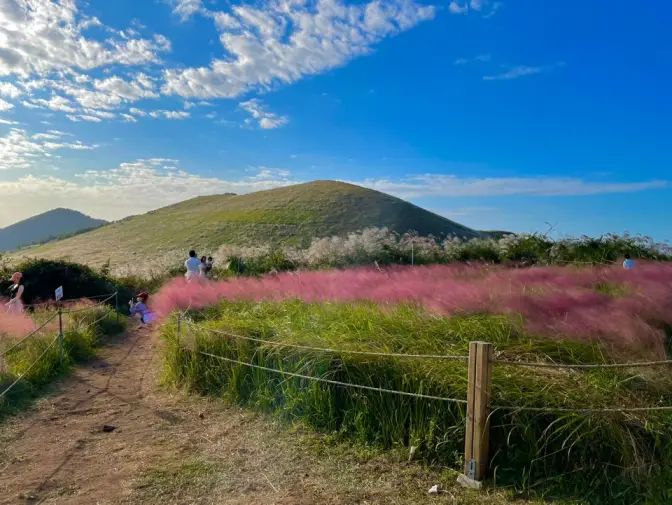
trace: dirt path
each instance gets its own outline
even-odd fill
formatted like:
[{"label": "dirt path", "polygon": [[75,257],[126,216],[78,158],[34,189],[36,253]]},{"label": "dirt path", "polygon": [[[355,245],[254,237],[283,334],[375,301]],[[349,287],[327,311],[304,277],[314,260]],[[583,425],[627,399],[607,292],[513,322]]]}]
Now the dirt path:
[{"label": "dirt path", "polygon": [[[452,487],[455,474],[428,472],[419,465],[401,463],[401,459],[327,442],[322,438],[274,422],[270,417],[211,400],[165,391],[158,386],[159,355],[155,338],[142,329],[116,339],[102,351],[99,359],[80,369],[56,387],[56,393],[43,399],[31,410],[0,427],[0,504],[236,504],[300,505],[401,504],[427,503],[427,489],[436,482],[447,486],[450,491],[432,499],[432,503],[503,503],[502,495],[476,496]],[[114,425],[114,431],[104,432],[103,425]]]}]

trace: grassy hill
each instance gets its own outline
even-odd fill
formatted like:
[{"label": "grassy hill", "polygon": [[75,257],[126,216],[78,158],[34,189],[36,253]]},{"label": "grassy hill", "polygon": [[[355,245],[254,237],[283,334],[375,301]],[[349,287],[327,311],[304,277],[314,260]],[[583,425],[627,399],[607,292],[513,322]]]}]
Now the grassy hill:
[{"label": "grassy hill", "polygon": [[193,247],[200,252],[214,252],[222,244],[250,245],[272,244],[298,246],[308,245],[313,238],[345,234],[368,227],[386,227],[401,233],[413,230],[422,235],[441,236],[451,234],[467,237],[480,236],[478,232],[392,196],[358,186],[333,181],[317,181],[304,184],[243,195],[223,195],[200,197],[109,224],[87,233],[22,251],[19,255],[52,258],[67,257],[75,261],[99,266],[110,258],[112,267],[136,260],[145,263],[156,257],[157,263],[165,263],[165,255],[183,257],[188,249]]},{"label": "grassy hill", "polygon": [[16,223],[0,230],[0,251],[9,251],[32,244],[45,242],[63,235],[71,234],[101,226],[105,221],[92,218],[80,212],[68,209],[58,208]]}]

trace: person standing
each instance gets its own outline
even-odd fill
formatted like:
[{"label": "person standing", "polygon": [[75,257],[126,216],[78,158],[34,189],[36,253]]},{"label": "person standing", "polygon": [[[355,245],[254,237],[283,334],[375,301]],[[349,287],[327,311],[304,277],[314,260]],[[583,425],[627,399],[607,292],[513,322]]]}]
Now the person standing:
[{"label": "person standing", "polygon": [[22,273],[16,272],[10,278],[12,285],[9,290],[10,294],[10,301],[6,305],[7,312],[13,314],[23,314],[23,309],[22,296],[24,292],[24,286]]},{"label": "person standing", "polygon": [[200,260],[202,262],[199,266],[199,276],[204,278],[208,275],[207,274],[206,256],[202,256]]},{"label": "person standing", "polygon": [[191,281],[195,277],[199,276],[199,269],[201,262],[197,256],[195,251],[191,250],[189,253],[189,257],[184,263],[186,270],[185,277],[187,281]]},{"label": "person standing", "polygon": [[634,261],[632,260],[630,255],[626,253],[625,258],[623,264],[623,268],[627,270],[631,270],[634,269],[635,265]]}]

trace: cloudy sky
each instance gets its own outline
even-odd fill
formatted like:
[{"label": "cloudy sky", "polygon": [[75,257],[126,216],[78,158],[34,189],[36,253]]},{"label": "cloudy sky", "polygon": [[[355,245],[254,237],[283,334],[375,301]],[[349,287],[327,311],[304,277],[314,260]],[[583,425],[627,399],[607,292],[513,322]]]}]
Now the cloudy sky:
[{"label": "cloudy sky", "polygon": [[341,179],[390,193],[481,230],[544,231],[550,222],[560,234],[596,234],[627,230],[672,240],[669,216],[672,171],[672,39],[667,25],[672,7],[662,3],[639,7],[630,2],[603,1],[523,2],[512,0],[357,0],[279,0],[248,2],[209,0],[0,0],[0,227],[56,207],[69,207],[103,219],[116,219],[203,194],[228,192],[243,193],[317,179]]}]

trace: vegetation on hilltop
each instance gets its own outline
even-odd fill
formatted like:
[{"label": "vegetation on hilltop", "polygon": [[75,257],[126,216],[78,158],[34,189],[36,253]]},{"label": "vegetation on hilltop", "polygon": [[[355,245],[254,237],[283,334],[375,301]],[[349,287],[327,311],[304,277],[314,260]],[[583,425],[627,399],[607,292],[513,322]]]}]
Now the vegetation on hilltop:
[{"label": "vegetation on hilltop", "polygon": [[25,246],[44,242],[94,229],[104,224],[103,220],[92,218],[80,212],[68,209],[58,208],[19,222],[4,228],[0,229],[0,252],[13,250]]},{"label": "vegetation on hilltop", "polygon": [[413,230],[420,235],[442,237],[455,235],[470,238],[482,236],[478,232],[392,196],[350,184],[328,181],[319,181],[243,195],[221,195],[200,197],[107,225],[91,232],[23,251],[18,254],[34,257],[65,258],[99,267],[109,259],[113,268],[120,265],[159,258],[174,251],[182,255],[190,249],[214,251],[223,244],[308,247],[313,239],[341,235],[372,227],[385,227],[400,234]]}]

